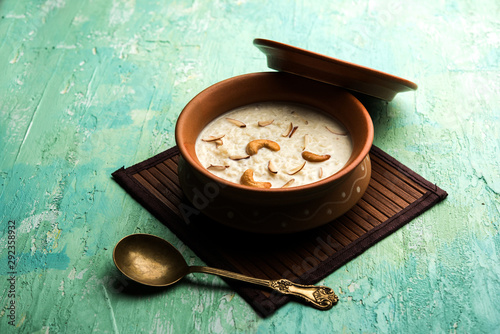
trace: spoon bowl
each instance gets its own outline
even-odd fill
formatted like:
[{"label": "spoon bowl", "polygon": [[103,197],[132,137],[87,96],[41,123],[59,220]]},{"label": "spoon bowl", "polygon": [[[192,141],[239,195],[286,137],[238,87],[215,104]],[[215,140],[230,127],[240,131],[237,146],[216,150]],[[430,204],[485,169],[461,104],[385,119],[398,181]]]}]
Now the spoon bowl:
[{"label": "spoon bowl", "polygon": [[324,286],[304,285],[295,283],[285,279],[269,280],[251,277],[220,269],[202,266],[189,266],[178,250],[166,240],[149,234],[134,234],[125,237],[118,242],[113,251],[113,259],[116,266],[123,274],[132,280],[145,285],[160,287],[166,286],[176,283],[186,275],[194,272],[211,274],[267,287],[284,294],[292,295],[300,298],[318,309],[325,310],[329,309],[338,302],[338,298],[332,289]]},{"label": "spoon bowl", "polygon": [[113,254],[114,262],[117,268],[127,277],[139,283],[146,285],[160,287],[167,286],[175,283],[189,273],[189,268],[185,260],[176,248],[167,241],[161,238],[147,234],[134,234],[125,237],[116,244]]}]

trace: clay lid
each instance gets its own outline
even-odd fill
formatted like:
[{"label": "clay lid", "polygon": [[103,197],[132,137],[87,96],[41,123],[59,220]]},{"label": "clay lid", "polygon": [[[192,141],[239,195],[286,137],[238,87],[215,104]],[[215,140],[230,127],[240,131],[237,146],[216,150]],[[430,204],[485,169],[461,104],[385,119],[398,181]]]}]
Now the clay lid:
[{"label": "clay lid", "polygon": [[417,85],[411,81],[372,69],[326,56],[303,49],[291,46],[286,44],[264,39],[254,39],[253,43],[258,48],[267,56],[268,66],[273,69],[298,75],[337,86],[353,91],[388,101],[391,101],[395,96],[398,93],[417,89]]}]

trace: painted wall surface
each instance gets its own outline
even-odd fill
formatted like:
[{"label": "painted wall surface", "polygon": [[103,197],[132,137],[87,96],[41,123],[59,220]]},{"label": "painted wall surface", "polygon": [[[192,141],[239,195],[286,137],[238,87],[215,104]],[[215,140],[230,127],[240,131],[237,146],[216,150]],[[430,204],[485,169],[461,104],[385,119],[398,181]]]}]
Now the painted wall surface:
[{"label": "painted wall surface", "polygon": [[[496,1],[312,1],[216,0],[140,1],[2,0],[0,4],[0,333],[184,333],[193,332],[282,333],[305,332],[488,333],[500,331],[500,65],[500,3]],[[198,257],[115,183],[109,174],[122,166],[130,166],[174,145],[174,128],[178,114],[192,97],[211,84],[236,75],[267,70],[265,56],[251,44],[256,37],[276,40],[407,78],[419,84],[418,91],[399,94],[392,102],[367,104],[375,125],[375,144],[450,193],[447,199],[320,282],[333,288],[341,300],[330,312],[322,312],[291,302],[271,317],[263,320],[218,278],[197,274],[168,289],[137,295],[123,293],[127,283],[111,263],[114,244],[124,235],[141,232],[163,236],[180,249],[190,264],[202,264]]]}]

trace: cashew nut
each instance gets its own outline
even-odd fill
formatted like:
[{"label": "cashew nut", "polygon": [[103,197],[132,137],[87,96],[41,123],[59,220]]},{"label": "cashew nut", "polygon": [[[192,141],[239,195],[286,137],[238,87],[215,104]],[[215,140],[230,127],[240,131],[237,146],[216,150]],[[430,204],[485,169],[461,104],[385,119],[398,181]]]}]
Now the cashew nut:
[{"label": "cashew nut", "polygon": [[327,160],[332,156],[328,155],[320,155],[307,151],[303,151],[302,154],[303,159],[310,162],[322,162]]},{"label": "cashew nut", "polygon": [[279,144],[273,141],[265,139],[258,139],[252,141],[247,144],[246,149],[246,153],[249,155],[255,155],[258,151],[260,149],[264,147],[270,150],[274,151],[278,151],[281,149],[280,148]]},{"label": "cashew nut", "polygon": [[264,189],[271,188],[271,183],[267,182],[259,182],[254,180],[253,177],[253,173],[254,173],[252,169],[247,169],[243,174],[240,179],[240,184],[245,185],[253,187],[260,188]]}]

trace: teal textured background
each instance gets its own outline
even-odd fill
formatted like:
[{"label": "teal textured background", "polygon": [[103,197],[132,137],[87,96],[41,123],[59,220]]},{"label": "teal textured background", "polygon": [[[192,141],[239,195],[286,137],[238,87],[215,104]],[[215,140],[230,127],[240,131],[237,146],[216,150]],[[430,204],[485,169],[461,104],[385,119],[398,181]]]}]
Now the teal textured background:
[{"label": "teal textured background", "polygon": [[[255,0],[179,1],[99,0],[87,1],[53,0],[42,1],[6,0],[0,2],[0,285],[0,332],[34,333],[95,332],[101,333],[272,332],[329,332],[488,333],[500,331],[500,203],[500,70],[500,4],[496,1],[421,1],[402,4],[398,1],[272,1]],[[111,179],[110,173],[122,166],[130,166],[174,145],[175,120],[186,103],[206,86],[236,75],[267,70],[265,57],[251,43],[255,37],[271,39],[404,77],[420,85],[416,92],[401,93],[392,102],[367,104],[375,125],[375,144],[449,193],[447,199],[321,281],[339,293],[340,301],[331,311],[322,312],[291,302],[271,317],[262,319],[218,278],[198,274],[169,289],[137,296],[121,292],[126,283],[111,263],[114,244],[126,234],[141,232],[161,235],[179,247],[190,264],[203,264],[194,254]],[[9,325],[7,228],[9,221],[16,221],[16,325]]]}]

